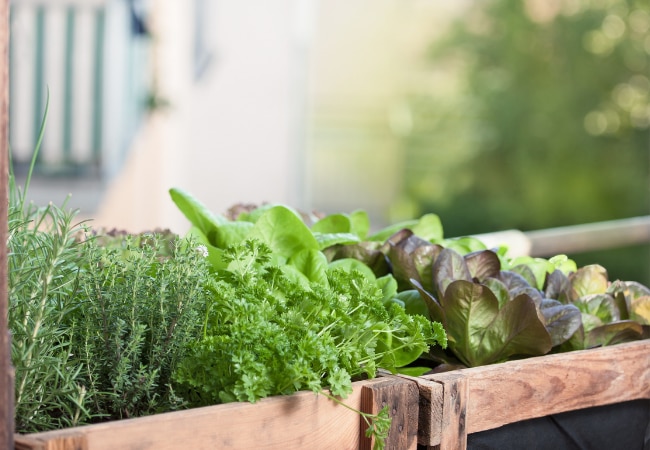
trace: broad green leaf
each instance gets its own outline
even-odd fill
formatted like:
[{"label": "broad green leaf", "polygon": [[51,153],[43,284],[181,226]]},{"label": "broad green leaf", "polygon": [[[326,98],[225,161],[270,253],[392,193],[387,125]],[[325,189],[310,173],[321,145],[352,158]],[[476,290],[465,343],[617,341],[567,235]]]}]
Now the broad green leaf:
[{"label": "broad green leaf", "polygon": [[443,240],[442,245],[446,248],[452,249],[458,252],[459,254],[464,255],[474,252],[485,250],[487,250],[487,248],[483,242],[476,238],[468,236],[463,237],[453,238]]},{"label": "broad green leaf", "polygon": [[397,282],[392,275],[389,274],[382,277],[376,279],[376,283],[378,287],[382,290],[383,298],[382,300],[384,304],[386,304],[397,296]]},{"label": "broad green leaf", "polygon": [[350,233],[352,228],[351,221],[349,217],[343,214],[333,214],[325,217],[314,223],[311,228],[313,233],[314,232],[326,234],[343,233]]},{"label": "broad green leaf", "polygon": [[428,318],[429,316],[429,310],[425,302],[417,289],[410,289],[399,292],[396,297],[404,303],[405,310],[408,314],[413,315],[418,314]]},{"label": "broad green leaf", "polygon": [[[545,269],[540,270],[540,265],[536,265],[532,266],[525,264],[519,264],[512,267],[510,271],[518,274],[524,278],[529,285],[536,288],[541,290],[544,284],[546,277],[547,273]],[[547,265],[544,261],[544,267]]]},{"label": "broad green leaf", "polygon": [[592,264],[579,269],[569,277],[573,287],[578,297],[583,297],[592,294],[602,294],[607,292],[609,283],[606,269],[601,266],[596,264]]},{"label": "broad green leaf", "polygon": [[295,211],[283,206],[274,206],[266,211],[256,222],[248,237],[259,239],[270,247],[272,251],[281,255],[287,258],[302,250],[309,249],[319,250],[319,245],[311,231],[298,215]]},{"label": "broad green leaf", "polygon": [[561,254],[560,255],[556,255],[550,258],[548,261],[553,267],[552,269],[549,269],[549,273],[554,270],[558,270],[567,276],[571,273],[577,271],[577,266],[576,262],[568,258],[567,255]]},{"label": "broad green leaf", "polygon": [[313,232],[314,237],[318,243],[319,249],[323,250],[327,248],[338,244],[342,244],[347,245],[352,244],[359,243],[360,239],[354,234],[350,233],[327,233]]},{"label": "broad green leaf", "polygon": [[202,244],[207,248],[208,252],[207,258],[212,268],[212,271],[216,271],[227,268],[227,264],[222,260],[221,255],[223,254],[223,250],[212,245],[207,238],[199,228],[194,226],[188,231],[187,235],[192,237],[198,242]]},{"label": "broad green leaf", "polygon": [[179,188],[171,188],[169,191],[171,198],[178,208],[190,222],[194,226],[199,229],[208,240],[212,243],[217,229],[220,225],[229,221],[224,217],[214,215],[204,204],[187,192]]},{"label": "broad green leaf", "polygon": [[237,218],[238,221],[244,221],[254,223],[267,211],[272,208],[279,205],[275,204],[264,204],[256,208],[249,212],[242,212]]},{"label": "broad green leaf", "polygon": [[443,239],[443,228],[439,216],[435,214],[430,213],[422,216],[411,229],[416,236],[429,241],[439,241]]},{"label": "broad green leaf", "polygon": [[356,235],[361,239],[366,239],[368,233],[370,228],[370,222],[368,216],[366,212],[362,210],[356,210],[349,214],[351,226],[350,232]]},{"label": "broad green leaf", "polygon": [[384,228],[372,235],[367,238],[370,241],[376,241],[383,242],[397,232],[403,229],[412,229],[419,222],[416,220],[410,220],[390,225]]},{"label": "broad green leaf", "polygon": [[346,258],[333,261],[328,265],[328,270],[342,269],[348,272],[355,270],[363,274],[368,280],[375,281],[376,277],[373,272],[368,266],[361,262],[355,259],[351,258]]},{"label": "broad green leaf", "polygon": [[620,343],[641,339],[643,335],[643,328],[639,323],[632,321],[620,321],[618,322],[605,324],[595,328],[590,331],[585,338],[585,348],[589,348],[601,346],[614,345]]},{"label": "broad green leaf", "polygon": [[327,271],[328,263],[326,258],[322,252],[311,249],[305,249],[296,253],[288,260],[288,264],[292,265],[303,274],[312,282],[327,286]]},{"label": "broad green leaf", "polygon": [[613,297],[607,294],[594,294],[592,295],[587,295],[574,303],[581,311],[598,317],[603,323],[608,323],[620,320],[619,310]]},{"label": "broad green leaf", "polygon": [[254,226],[252,223],[235,221],[229,221],[218,226],[214,235],[214,243],[216,247],[224,249],[230,246],[238,244],[244,241],[250,233]]}]

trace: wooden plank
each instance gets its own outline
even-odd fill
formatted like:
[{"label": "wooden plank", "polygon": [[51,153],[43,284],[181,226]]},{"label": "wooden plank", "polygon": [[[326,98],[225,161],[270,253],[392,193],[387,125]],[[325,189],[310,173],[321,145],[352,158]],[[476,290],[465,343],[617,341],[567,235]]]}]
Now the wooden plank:
[{"label": "wooden plank", "polygon": [[[558,413],[633,400],[650,398],[650,339],[601,348],[550,355],[432,375],[423,376],[425,380],[438,382],[446,385],[457,381],[459,374],[467,379],[466,434],[492,429],[511,423]],[[442,420],[440,430],[432,430],[425,445],[435,445],[437,432],[441,437],[441,443],[450,440],[445,434],[459,431],[448,427]],[[459,407],[445,398],[441,411],[434,411],[439,405],[432,402],[432,410],[428,413],[435,417],[453,417],[452,413],[444,412],[447,407]]]},{"label": "wooden plank", "polygon": [[7,320],[8,306],[8,279],[7,248],[6,244],[8,235],[8,165],[9,95],[9,0],[0,0],[0,244],[0,297],[0,445],[7,449],[13,448],[14,409],[13,371],[11,367],[10,356],[10,339]]},{"label": "wooden plank", "polygon": [[[367,413],[377,414],[383,407],[388,406],[391,419],[391,426],[385,449],[416,450],[418,441],[417,439],[419,403],[419,392],[417,384],[413,381],[397,377],[387,376],[379,383],[370,384],[362,386],[361,399],[361,410]],[[366,422],[361,418],[361,428],[362,434],[360,444],[361,450],[371,450],[374,445],[374,439],[368,439],[363,432],[367,427]]]},{"label": "wooden plank", "polygon": [[[252,448],[270,450],[284,450],[290,448],[302,448],[332,450],[359,449],[361,442],[362,431],[358,413],[339,405],[325,397],[311,392],[301,392],[290,396],[280,396],[263,399],[254,404],[248,403],[233,403],[79,427],[58,431],[54,431],[24,435],[37,447],[24,447],[25,450],[41,450],[40,443],[59,446],[44,449],[69,450],[75,449],[94,450],[145,450],[149,449],[168,450],[183,448],[202,449],[233,449]],[[362,408],[361,399],[364,386],[373,389],[372,397],[379,400],[391,397],[397,388],[395,383],[385,384],[384,378],[370,380],[353,383],[353,392],[343,403],[357,410]],[[84,447],[67,447],[58,445],[70,437],[70,433],[84,435]]]},{"label": "wooden plank", "polygon": [[87,450],[87,439],[83,433],[75,432],[66,432],[64,431],[59,433],[59,435],[56,440],[41,439],[34,437],[23,435],[15,435],[15,450]]},{"label": "wooden plank", "polygon": [[440,415],[440,441],[439,445],[430,447],[437,450],[460,449],[465,449],[467,442],[466,417],[468,398],[468,380],[463,374],[457,373],[447,377],[443,380],[434,380],[442,384],[443,392],[442,412]]}]

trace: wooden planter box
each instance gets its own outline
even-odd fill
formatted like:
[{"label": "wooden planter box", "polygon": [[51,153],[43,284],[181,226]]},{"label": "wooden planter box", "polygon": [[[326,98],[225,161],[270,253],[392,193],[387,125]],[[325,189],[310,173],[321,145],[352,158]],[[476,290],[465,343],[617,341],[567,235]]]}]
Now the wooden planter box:
[{"label": "wooden planter box", "polygon": [[[365,436],[366,424],[359,414],[333,402],[326,397],[309,392],[300,392],[293,395],[266,398],[254,403],[232,403],[150,416],[25,435],[15,435],[15,448],[23,450],[77,450],[214,449],[324,449],[328,450],[371,449],[373,442]],[[384,376],[379,378],[353,383],[354,391],[344,403],[363,412],[376,413],[385,405],[389,405],[392,422],[386,449],[417,449],[418,387],[414,381],[398,377]]]},{"label": "wooden planter box", "polygon": [[650,399],[650,340],[643,340],[608,347],[550,355],[426,376],[417,378],[420,390],[420,400],[418,438],[420,444],[430,448],[451,449],[466,449],[468,434],[489,430],[520,421],[581,409],[641,399]]}]

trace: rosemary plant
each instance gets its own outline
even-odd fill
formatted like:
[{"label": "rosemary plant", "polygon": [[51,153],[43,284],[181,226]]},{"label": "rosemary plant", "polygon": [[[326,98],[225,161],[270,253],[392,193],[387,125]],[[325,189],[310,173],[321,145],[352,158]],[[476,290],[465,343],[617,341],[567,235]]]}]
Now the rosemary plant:
[{"label": "rosemary plant", "polygon": [[12,359],[15,370],[15,422],[17,431],[26,432],[76,425],[89,419],[92,415],[85,407],[87,393],[80,379],[81,367],[73,362],[72,331],[65,322],[77,307],[75,297],[78,286],[79,266],[83,257],[75,237],[83,225],[74,223],[75,213],[51,204],[41,208],[26,202],[26,195],[43,134],[44,120],[25,185],[22,189],[18,187],[10,163],[9,186],[9,236],[7,241],[9,277],[9,309],[8,324],[12,334]]}]

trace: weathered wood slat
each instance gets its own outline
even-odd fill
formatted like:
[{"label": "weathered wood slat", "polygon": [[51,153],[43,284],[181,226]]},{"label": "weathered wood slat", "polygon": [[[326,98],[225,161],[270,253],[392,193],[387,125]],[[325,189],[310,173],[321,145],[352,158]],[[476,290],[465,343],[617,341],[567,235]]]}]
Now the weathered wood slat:
[{"label": "weathered wood slat", "polygon": [[9,91],[9,0],[0,0],[0,241],[3,245],[0,245],[0,448],[13,448],[13,429],[14,425],[13,398],[13,372],[10,359],[10,339],[7,322],[8,302],[8,271],[7,248],[6,244],[8,233],[8,167]]},{"label": "weathered wood slat", "polygon": [[[458,381],[463,378],[467,385],[456,390],[467,399],[447,399],[449,392],[444,392],[445,398],[442,403],[431,402],[431,411],[420,410],[420,427],[431,427],[428,434],[420,433],[420,444],[433,447],[442,443],[441,448],[465,448],[464,444],[457,439],[460,431],[456,426],[451,426],[447,420],[457,414],[456,409],[466,407],[465,434],[473,433],[496,428],[514,422],[575,410],[640,399],[650,399],[650,339],[601,348],[550,355],[421,377],[428,383],[433,382],[442,384],[444,390],[448,386],[463,384]],[[457,442],[457,444],[445,447],[444,443]]]},{"label": "weathered wood slat", "polygon": [[[16,436],[21,450],[138,450],[154,449],[159,450],[186,448],[197,449],[255,449],[278,450],[305,448],[330,450],[358,449],[369,444],[363,434],[368,426],[362,425],[358,414],[322,396],[309,392],[302,392],[289,396],[280,396],[263,399],[254,404],[246,403],[233,403],[86,426],[63,430]],[[390,432],[387,448],[416,448],[417,412],[418,395],[416,383],[396,377],[385,377],[354,383],[354,392],[343,402],[356,410],[368,407],[373,411],[383,404],[388,404],[393,414],[398,432]],[[415,411],[415,417],[408,417],[409,410]],[[410,447],[402,447],[402,442],[409,442]]]},{"label": "weathered wood slat", "polygon": [[[392,420],[386,448],[405,450],[417,450],[417,440],[419,401],[419,392],[417,384],[398,377],[387,377],[381,382],[362,386],[361,401],[361,410],[368,413],[377,414],[385,406],[389,406],[389,413]],[[363,436],[359,447],[363,450],[373,449],[374,439],[368,439]],[[362,420],[362,430],[367,429],[367,424]]]}]

